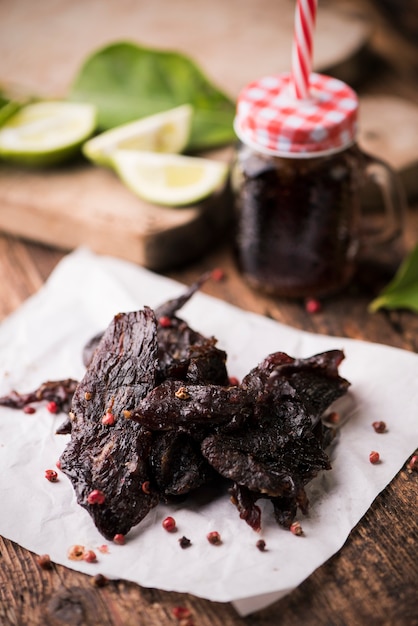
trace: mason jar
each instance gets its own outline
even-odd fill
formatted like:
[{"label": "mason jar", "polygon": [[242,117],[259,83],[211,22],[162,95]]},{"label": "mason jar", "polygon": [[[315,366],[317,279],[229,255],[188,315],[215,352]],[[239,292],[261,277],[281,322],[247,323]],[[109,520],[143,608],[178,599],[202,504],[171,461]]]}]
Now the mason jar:
[{"label": "mason jar", "polygon": [[293,96],[290,73],[266,77],[247,86],[238,99],[235,128],[239,141],[232,177],[235,200],[235,248],[238,265],[243,277],[252,287],[274,295],[289,297],[318,297],[330,295],[345,287],[353,276],[362,243],[366,236],[362,215],[362,191],[369,176],[380,186],[383,195],[382,210],[385,216],[382,227],[373,236],[376,240],[389,241],[401,232],[404,212],[402,195],[396,175],[386,164],[362,152],[356,143],[358,102],[355,92],[343,82],[330,77],[313,73],[310,82],[310,97],[302,102]]}]

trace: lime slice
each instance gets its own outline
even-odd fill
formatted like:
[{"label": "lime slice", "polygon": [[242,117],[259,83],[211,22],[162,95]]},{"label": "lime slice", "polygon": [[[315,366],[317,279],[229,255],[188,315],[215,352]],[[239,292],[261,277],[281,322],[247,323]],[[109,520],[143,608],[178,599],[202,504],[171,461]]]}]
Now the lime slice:
[{"label": "lime slice", "polygon": [[0,158],[17,164],[41,166],[59,163],[68,159],[73,156],[88,137],[93,133],[96,126],[96,108],[89,104],[70,103],[58,101],[49,101],[30,104],[23,107],[8,119],[0,129]]},{"label": "lime slice", "polygon": [[228,172],[228,166],[224,163],[209,159],[172,154],[166,154],[125,150],[118,150],[113,153],[112,162],[116,172],[129,189],[142,198],[156,204],[171,206],[186,206],[201,200],[222,187],[226,180]]},{"label": "lime slice", "polygon": [[102,133],[86,142],[83,147],[83,152],[87,158],[100,165],[111,165],[111,155],[117,149],[125,149],[169,153],[178,153],[183,151],[189,140],[193,110],[190,105],[186,104],[175,108],[122,125]]}]

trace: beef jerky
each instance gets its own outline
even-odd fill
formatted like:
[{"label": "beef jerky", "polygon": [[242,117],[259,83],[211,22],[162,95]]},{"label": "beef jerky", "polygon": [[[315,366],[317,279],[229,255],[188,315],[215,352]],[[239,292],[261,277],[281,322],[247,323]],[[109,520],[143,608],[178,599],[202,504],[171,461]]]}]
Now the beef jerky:
[{"label": "beef jerky", "polygon": [[[282,353],[272,354],[244,378],[242,386],[254,400],[253,420],[237,431],[226,434],[220,429],[203,440],[201,445],[202,453],[217,472],[254,494],[272,499],[277,521],[286,526],[295,514],[298,505],[306,511],[308,504],[304,486],[322,470],[330,469],[331,465],[324,449],[320,417],[329,405],[346,392],[349,383],[338,375],[338,366],[344,355],[339,351],[331,351],[306,359],[293,359]],[[252,500],[249,500],[249,514],[245,516],[245,500],[236,498],[241,517],[251,519]]]},{"label": "beef jerky", "polygon": [[271,354],[258,366],[249,372],[242,382],[242,386],[257,398],[256,403],[264,412],[266,404],[276,405],[278,401],[288,400],[298,414],[309,417],[313,425],[319,420],[328,406],[347,391],[350,383],[339,376],[338,368],[345,355],[339,350],[332,350],[304,359],[296,359],[280,352]]},{"label": "beef jerky", "polygon": [[183,496],[214,479],[215,473],[201,454],[199,446],[191,436],[183,432],[168,431],[155,434],[150,456],[150,463],[153,481],[159,493],[164,497]]},{"label": "beef jerky", "polygon": [[[321,416],[331,403],[347,391],[349,383],[339,376],[338,368],[344,354],[336,349],[305,359],[295,359],[282,352],[271,354],[245,377],[240,385],[229,386],[225,352],[216,348],[216,338],[202,336],[176,315],[202,283],[203,278],[181,296],[162,305],[154,314],[150,309],[116,316],[107,330],[93,338],[85,348],[83,357],[88,370],[75,391],[72,406],[72,436],[61,458],[62,468],[74,485],[78,502],[89,511],[101,533],[110,540],[118,533],[125,534],[161,500],[183,498],[196,489],[211,482],[232,484],[231,495],[241,518],[257,531],[261,526],[261,509],[256,503],[261,498],[270,498],[276,520],[284,527],[290,527],[298,509],[306,513],[309,504],[304,486],[320,472],[331,467],[325,448],[330,437],[324,435]],[[92,505],[88,497],[94,489],[104,494],[104,502]],[[102,418],[110,415],[113,423],[103,423]]]},{"label": "beef jerky", "polygon": [[182,320],[176,317],[170,319],[170,326],[158,325],[158,377],[160,381],[170,378],[188,380],[192,382],[203,382],[224,385],[228,384],[228,376],[226,366],[226,353],[216,347],[216,338],[207,338],[193,330]]},{"label": "beef jerky", "polygon": [[163,317],[172,318],[176,316],[176,314],[191,298],[211,276],[211,272],[206,272],[185,291],[184,293],[177,297],[169,300],[165,302],[155,309],[155,313],[157,320]]},{"label": "beef jerky", "polygon": [[[162,304],[155,310],[156,320],[166,320],[165,324],[159,323],[157,327],[158,351],[158,378],[161,382],[167,378],[183,379],[192,382],[204,382],[223,385],[228,384],[228,376],[226,366],[226,353],[216,347],[216,339],[206,337],[195,331],[184,321],[177,316],[178,312],[212,275],[208,272],[203,275],[181,295]],[[86,343],[83,349],[83,363],[87,368],[104,333],[99,332]]]},{"label": "beef jerky", "polygon": [[256,503],[260,496],[260,494],[251,491],[247,488],[234,482],[231,488],[230,487],[231,500],[238,510],[240,518],[244,520],[253,530],[258,531],[261,529],[261,509]]},{"label": "beef jerky", "polygon": [[[88,510],[100,532],[109,540],[119,533],[126,534],[132,526],[138,523],[158,501],[156,494],[143,492],[142,485],[150,479],[148,460],[152,442],[151,432],[125,417],[155,385],[157,362],[156,322],[153,312],[149,309],[137,312],[117,315],[104,334],[95,352],[87,372],[75,391],[72,406],[72,429],[71,438],[61,457],[61,467],[73,484],[79,504]],[[90,504],[88,500],[89,494],[96,489],[104,494],[105,499],[102,504]],[[109,412],[115,417],[114,425],[104,425],[101,418]]]},{"label": "beef jerky", "polygon": [[224,387],[219,385],[200,384],[196,385],[185,385],[183,381],[179,381],[168,379],[156,387],[145,396],[131,414],[131,418],[151,430],[176,430],[181,429],[185,431],[194,432],[196,426],[212,430],[217,426],[221,424],[227,425],[229,430],[232,424],[237,425],[241,424],[251,416],[253,409],[250,399],[246,391],[235,386]]},{"label": "beef jerky", "polygon": [[13,390],[7,395],[0,398],[0,405],[16,409],[22,409],[27,406],[35,403],[46,402],[55,402],[56,406],[56,412],[68,412],[70,408],[73,396],[78,382],[70,378],[64,380],[50,381],[44,382],[36,389],[27,393],[20,393]]}]

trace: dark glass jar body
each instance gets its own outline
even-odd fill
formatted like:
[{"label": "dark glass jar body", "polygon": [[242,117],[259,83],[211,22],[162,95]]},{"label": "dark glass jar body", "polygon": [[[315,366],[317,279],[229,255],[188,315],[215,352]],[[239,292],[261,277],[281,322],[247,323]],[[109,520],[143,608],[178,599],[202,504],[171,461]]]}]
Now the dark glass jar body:
[{"label": "dark glass jar body", "polygon": [[283,158],[258,152],[244,144],[239,144],[233,174],[233,185],[236,199],[235,214],[235,242],[238,265],[245,279],[251,286],[272,294],[287,297],[311,297],[328,295],[344,287],[352,277],[360,243],[360,190],[363,185],[365,164],[363,153],[354,145],[334,154],[311,158]]}]

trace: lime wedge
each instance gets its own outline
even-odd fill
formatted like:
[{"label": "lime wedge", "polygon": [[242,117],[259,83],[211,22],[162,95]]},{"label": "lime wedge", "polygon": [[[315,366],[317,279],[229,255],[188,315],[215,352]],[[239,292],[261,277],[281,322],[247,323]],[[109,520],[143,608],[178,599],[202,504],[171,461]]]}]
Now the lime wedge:
[{"label": "lime wedge", "polygon": [[118,150],[113,153],[112,160],[113,167],[121,179],[131,191],[140,197],[152,203],[169,206],[186,206],[201,200],[222,187],[226,180],[228,172],[227,164],[211,159],[192,157],[175,154],[166,154],[125,150]]},{"label": "lime wedge", "polygon": [[0,128],[0,158],[7,161],[25,165],[42,166],[56,164],[66,160],[73,156],[88,137],[93,133],[96,126],[96,108],[91,104],[70,103],[58,101],[46,101],[26,105],[9,118]]},{"label": "lime wedge", "polygon": [[178,153],[183,151],[187,144],[190,135],[193,110],[190,105],[186,104],[181,106],[116,127],[97,136],[86,142],[83,147],[83,152],[87,158],[100,165],[111,165],[111,155],[117,149],[146,151],[168,153]]}]

